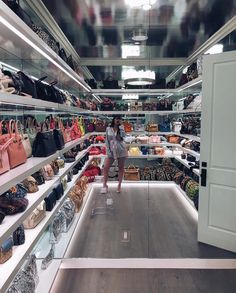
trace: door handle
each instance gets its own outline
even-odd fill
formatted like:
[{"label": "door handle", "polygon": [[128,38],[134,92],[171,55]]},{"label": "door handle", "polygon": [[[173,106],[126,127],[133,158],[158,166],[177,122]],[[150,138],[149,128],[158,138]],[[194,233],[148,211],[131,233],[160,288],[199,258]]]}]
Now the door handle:
[{"label": "door handle", "polygon": [[207,184],[206,180],[207,182],[207,169],[201,169],[201,186],[202,186],[206,187],[206,182]]}]

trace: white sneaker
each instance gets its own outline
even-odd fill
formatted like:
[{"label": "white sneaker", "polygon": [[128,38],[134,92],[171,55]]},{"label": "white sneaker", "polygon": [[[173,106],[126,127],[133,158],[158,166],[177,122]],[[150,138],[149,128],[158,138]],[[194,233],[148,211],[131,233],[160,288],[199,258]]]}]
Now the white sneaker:
[{"label": "white sneaker", "polygon": [[100,190],[100,194],[104,194],[108,193],[108,187],[102,187],[101,192]]}]

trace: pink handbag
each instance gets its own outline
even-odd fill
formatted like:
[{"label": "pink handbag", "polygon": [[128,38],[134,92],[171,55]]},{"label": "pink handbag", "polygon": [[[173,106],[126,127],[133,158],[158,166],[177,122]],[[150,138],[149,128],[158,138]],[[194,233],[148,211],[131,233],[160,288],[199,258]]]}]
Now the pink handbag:
[{"label": "pink handbag", "polygon": [[11,140],[10,134],[2,134],[2,121],[0,121],[0,174],[2,174],[10,170],[10,166],[9,161],[7,149],[9,145],[10,144],[12,139]]},{"label": "pink handbag", "polygon": [[149,139],[149,137],[147,136],[137,136],[136,138],[137,142],[144,144],[147,144]]},{"label": "pink handbag", "polygon": [[22,142],[22,138],[18,132],[17,125],[16,127],[16,123],[14,120],[10,120],[9,125],[9,131],[11,138],[13,138],[10,143],[7,150],[8,152],[8,154],[10,166],[11,169],[21,164],[26,162],[27,158],[27,156]]},{"label": "pink handbag", "polygon": [[161,141],[160,136],[156,135],[153,135],[149,137],[149,143],[160,143]]}]

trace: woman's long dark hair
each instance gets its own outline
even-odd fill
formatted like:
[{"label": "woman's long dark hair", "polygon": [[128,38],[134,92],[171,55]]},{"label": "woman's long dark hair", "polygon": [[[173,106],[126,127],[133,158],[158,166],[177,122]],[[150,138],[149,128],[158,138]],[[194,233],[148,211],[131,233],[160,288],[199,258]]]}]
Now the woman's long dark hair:
[{"label": "woman's long dark hair", "polygon": [[117,116],[114,116],[111,122],[110,127],[114,127],[114,122],[116,118],[122,119],[123,118],[119,115],[115,115]]}]

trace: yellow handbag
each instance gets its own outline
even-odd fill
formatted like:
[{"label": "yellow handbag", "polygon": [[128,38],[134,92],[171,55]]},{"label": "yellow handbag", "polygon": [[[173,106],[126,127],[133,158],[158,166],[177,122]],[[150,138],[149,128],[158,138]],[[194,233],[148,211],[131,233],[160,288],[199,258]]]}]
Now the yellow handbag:
[{"label": "yellow handbag", "polygon": [[78,126],[80,130],[82,136],[84,136],[85,132],[85,127],[83,117],[81,116],[78,121]]},{"label": "yellow handbag", "polygon": [[139,156],[141,153],[140,149],[138,148],[140,147],[135,146],[131,146],[129,149],[128,154],[131,156]]}]

